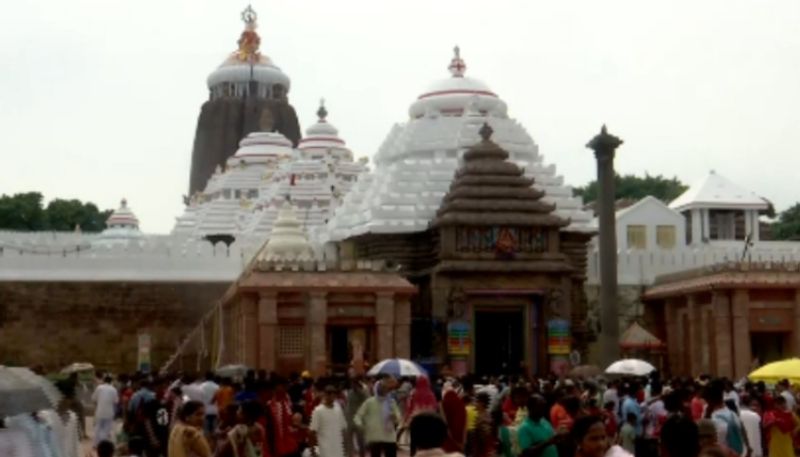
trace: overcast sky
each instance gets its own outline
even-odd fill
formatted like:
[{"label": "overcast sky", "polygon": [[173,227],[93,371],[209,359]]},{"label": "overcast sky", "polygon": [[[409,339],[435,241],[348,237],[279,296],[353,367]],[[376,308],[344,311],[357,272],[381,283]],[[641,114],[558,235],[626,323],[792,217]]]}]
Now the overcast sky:
[{"label": "overcast sky", "polygon": [[[319,97],[325,97],[331,120],[357,155],[372,156],[393,124],[406,120],[409,105],[431,81],[445,77],[454,44],[460,45],[469,75],[483,80],[509,104],[509,115],[519,120],[539,144],[547,163],[554,163],[570,185],[583,185],[595,175],[592,153],[583,147],[604,123],[626,142],[617,153],[618,172],[661,174],[693,183],[712,169],[772,200],[780,211],[800,199],[800,3],[796,0],[611,1],[323,0],[256,0],[262,49],[293,80],[289,98],[298,112],[303,130],[314,120]],[[90,199],[103,208],[115,207],[125,195],[147,231],[168,233],[182,208],[181,195],[187,191],[192,141],[200,106],[207,98],[206,77],[235,47],[242,25],[238,16],[246,2],[186,0],[19,0],[0,4],[0,194],[39,190],[47,197]]]}]

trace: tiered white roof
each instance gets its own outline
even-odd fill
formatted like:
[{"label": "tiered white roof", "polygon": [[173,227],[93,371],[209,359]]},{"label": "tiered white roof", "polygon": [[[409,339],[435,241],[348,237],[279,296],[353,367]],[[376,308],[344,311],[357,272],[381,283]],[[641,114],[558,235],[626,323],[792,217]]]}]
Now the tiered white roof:
[{"label": "tiered white roof", "polygon": [[742,187],[712,170],[705,177],[691,185],[688,189],[669,204],[670,208],[680,211],[703,208],[716,209],[741,209],[766,210],[770,207],[768,201],[753,192]]},{"label": "tiered white roof", "polygon": [[282,86],[284,91],[288,92],[290,85],[290,78],[266,56],[259,52],[260,38],[256,31],[257,25],[257,15],[250,5],[241,14],[242,21],[246,24],[238,42],[239,48],[223,61],[221,65],[208,76],[207,83],[213,97],[226,96],[242,96],[248,93],[250,89],[249,83],[252,81],[256,83],[258,95],[264,97],[273,97],[276,84]]},{"label": "tiered white roof", "polygon": [[494,130],[493,140],[510,153],[510,160],[524,168],[526,176],[534,178],[536,187],[547,192],[543,200],[556,204],[556,214],[570,219],[571,225],[565,230],[594,231],[590,226],[591,214],[583,210],[581,198],[572,197],[572,190],[556,172],[555,165],[545,165],[535,143],[522,125],[508,117],[505,103],[484,82],[464,76],[465,65],[457,47],[449,68],[451,76],[432,85],[411,105],[409,113],[411,118],[407,123],[394,125],[374,158],[376,168],[373,173],[362,175],[353,190],[349,193],[329,224],[329,239],[335,241],[367,233],[406,233],[426,230],[450,185],[463,153],[481,139],[478,132],[484,122],[488,122]]},{"label": "tiered white roof", "polygon": [[257,255],[257,261],[260,268],[277,269],[300,267],[302,263],[313,262],[314,254],[304,229],[299,219],[292,204],[287,200],[282,205],[278,213],[278,217],[274,224],[268,241],[265,246]]},{"label": "tiered white roof", "polygon": [[106,221],[106,228],[91,244],[96,245],[125,244],[135,243],[142,244],[144,236],[139,227],[139,221],[137,217],[127,205],[127,200],[123,198],[120,203],[120,207],[113,212]]},{"label": "tiered white roof", "polygon": [[327,112],[321,106],[318,122],[308,129],[307,135],[295,151],[285,136],[275,132],[254,132],[243,139],[236,154],[228,160],[224,171],[220,169],[210,178],[203,192],[191,200],[184,214],[178,218],[173,233],[199,238],[209,235],[228,234],[235,235],[254,235],[263,239],[269,236],[281,205],[288,196],[297,208],[304,227],[323,226],[332,215],[341,198],[356,181],[359,174],[366,170],[366,161],[352,162],[352,153],[338,134],[336,128],[327,122]]}]

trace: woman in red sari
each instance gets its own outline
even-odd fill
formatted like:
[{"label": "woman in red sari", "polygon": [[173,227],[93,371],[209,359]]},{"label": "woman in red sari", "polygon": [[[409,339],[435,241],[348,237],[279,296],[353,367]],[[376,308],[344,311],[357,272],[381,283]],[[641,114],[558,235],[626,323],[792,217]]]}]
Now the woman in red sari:
[{"label": "woman in red sari", "polygon": [[287,382],[281,379],[276,382],[276,386],[274,394],[268,405],[269,412],[271,416],[274,433],[275,452],[274,457],[285,457],[296,453],[299,446],[292,432],[292,409],[291,402],[286,390]]},{"label": "woman in red sari", "polygon": [[444,385],[441,405],[442,415],[447,423],[448,429],[448,435],[442,448],[446,453],[463,452],[466,436],[466,409],[465,405],[457,392],[450,382],[446,382]]},{"label": "woman in red sari", "polygon": [[410,423],[411,418],[416,414],[426,411],[436,411],[438,406],[436,398],[431,388],[429,379],[425,376],[419,376],[416,381],[415,387],[407,401],[406,408],[406,415],[405,420],[406,424]]}]

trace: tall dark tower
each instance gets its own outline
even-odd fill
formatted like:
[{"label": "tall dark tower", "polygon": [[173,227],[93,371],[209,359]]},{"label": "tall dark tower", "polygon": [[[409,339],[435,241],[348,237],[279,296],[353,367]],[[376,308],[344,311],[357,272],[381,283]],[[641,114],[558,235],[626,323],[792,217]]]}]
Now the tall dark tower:
[{"label": "tall dark tower", "polygon": [[269,58],[259,52],[260,38],[256,31],[257,25],[257,15],[249,5],[241,14],[245,27],[238,41],[238,50],[234,52],[208,77],[209,99],[203,104],[198,120],[192,155],[189,195],[202,190],[217,166],[224,166],[226,160],[236,152],[240,140],[251,132],[267,130],[280,132],[296,146],[301,136],[296,112],[288,102],[287,96],[290,86],[290,79]]}]

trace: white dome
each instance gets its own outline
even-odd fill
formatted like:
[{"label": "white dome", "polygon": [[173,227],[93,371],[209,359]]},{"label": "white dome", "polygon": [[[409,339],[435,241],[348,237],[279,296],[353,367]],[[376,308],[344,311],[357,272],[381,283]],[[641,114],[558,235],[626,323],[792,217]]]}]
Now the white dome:
[{"label": "white dome", "polygon": [[250,93],[250,81],[257,83],[257,90],[259,96],[274,97],[282,95],[275,92],[275,85],[283,86],[283,94],[287,93],[290,87],[290,78],[266,56],[261,54],[259,50],[261,38],[255,31],[257,27],[257,15],[249,5],[242,13],[242,19],[245,24],[245,28],[238,41],[239,48],[228,56],[218,68],[209,75],[206,82],[213,95],[241,96]]},{"label": "white dome", "polygon": [[410,107],[409,114],[411,118],[417,118],[429,114],[453,115],[458,116],[463,115],[467,110],[482,114],[490,114],[500,117],[507,116],[507,105],[485,83],[477,79],[464,76],[466,65],[460,55],[459,47],[453,50],[455,54],[448,68],[451,73],[451,77],[437,81],[427,88]]},{"label": "white dome", "polygon": [[139,220],[127,205],[127,199],[122,199],[119,208],[113,212],[106,222],[106,229],[91,243],[95,246],[104,246],[121,245],[140,244],[143,242],[144,236],[139,228]]},{"label": "white dome", "polygon": [[279,132],[253,132],[239,142],[239,148],[233,157],[227,160],[229,165],[237,165],[243,161],[249,163],[260,163],[284,157],[292,157],[294,154],[291,141]]},{"label": "white dome", "polygon": [[317,112],[318,117],[318,121],[306,130],[306,136],[299,143],[298,148],[303,154],[305,158],[312,159],[321,159],[327,156],[333,156],[334,159],[343,160],[352,160],[352,152],[346,146],[345,141],[338,136],[338,129],[327,121],[327,117],[328,113],[324,105],[324,101],[321,101],[320,106]]},{"label": "white dome", "polygon": [[272,230],[269,240],[263,250],[258,255],[258,262],[268,262],[289,263],[301,261],[310,261],[314,259],[313,251],[300,221],[297,217],[294,208],[290,202],[286,201],[280,209]]},{"label": "white dome", "polygon": [[272,86],[276,84],[283,85],[288,92],[290,85],[290,79],[281,69],[273,64],[269,58],[262,56],[254,63],[239,60],[236,53],[235,53],[228,58],[214,71],[207,77],[207,84],[209,88],[225,83],[247,83],[252,80],[265,85]]}]

